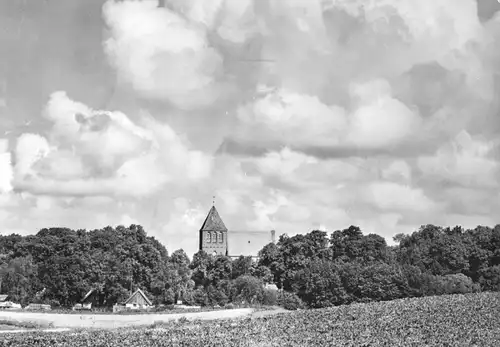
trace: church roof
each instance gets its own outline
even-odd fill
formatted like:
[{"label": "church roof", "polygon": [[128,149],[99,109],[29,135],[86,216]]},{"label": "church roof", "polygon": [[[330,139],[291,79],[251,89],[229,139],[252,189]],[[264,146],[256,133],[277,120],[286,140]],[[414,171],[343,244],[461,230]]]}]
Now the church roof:
[{"label": "church roof", "polygon": [[200,230],[201,231],[227,231],[227,229],[219,215],[217,210],[216,210],[215,206],[212,206]]},{"label": "church roof", "polygon": [[234,257],[241,256],[239,255],[257,257],[259,252],[262,248],[268,244],[273,242],[273,236],[271,231],[228,231],[228,255]]}]

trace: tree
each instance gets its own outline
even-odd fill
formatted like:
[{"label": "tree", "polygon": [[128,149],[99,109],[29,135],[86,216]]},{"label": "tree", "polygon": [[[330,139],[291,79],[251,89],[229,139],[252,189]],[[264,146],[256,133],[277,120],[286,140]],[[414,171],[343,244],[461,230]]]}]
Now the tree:
[{"label": "tree", "polygon": [[240,256],[240,257],[234,260],[233,259],[232,268],[232,278],[234,279],[240,276],[250,274],[252,270],[253,261],[251,256],[246,257],[244,256]]},{"label": "tree", "polygon": [[257,303],[261,303],[263,299],[263,284],[261,280],[252,276],[245,275],[239,277],[234,281],[233,290],[231,297],[233,302],[242,303],[248,303],[252,304]]},{"label": "tree", "polygon": [[345,302],[347,293],[344,289],[342,281],[339,275],[339,265],[327,260],[317,260],[310,263],[308,267],[298,272],[295,277],[294,292],[310,307],[316,308],[327,307],[341,304]]}]

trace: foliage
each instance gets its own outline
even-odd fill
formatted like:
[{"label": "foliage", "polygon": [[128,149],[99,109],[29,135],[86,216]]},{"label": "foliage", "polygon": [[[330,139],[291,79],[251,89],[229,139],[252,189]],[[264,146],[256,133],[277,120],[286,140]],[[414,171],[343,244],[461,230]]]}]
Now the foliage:
[{"label": "foliage", "polygon": [[295,310],[304,308],[305,306],[302,300],[294,293],[283,291],[279,292],[279,293],[277,298],[278,304],[287,310]]},{"label": "foliage", "polygon": [[35,235],[26,236],[12,235],[0,236],[0,292],[9,294],[11,300],[22,304],[33,303],[49,304],[54,308],[68,308],[79,302],[90,289],[95,290],[89,299],[94,307],[107,308],[127,298],[132,290],[141,288],[155,305],[176,303],[179,299],[188,305],[223,306],[229,303],[272,304],[277,301],[284,304],[286,300],[263,288],[265,283],[273,283],[280,289],[299,299],[297,306],[304,304],[311,308],[319,308],[359,302],[384,301],[403,298],[494,290],[500,290],[500,224],[492,228],[480,226],[472,230],[425,225],[410,235],[399,234],[394,237],[398,245],[389,247],[381,236],[373,234],[364,235],[359,227],[353,226],[329,234],[318,230],[293,236],[281,235],[278,242],[266,245],[259,253],[258,262],[244,256],[233,260],[225,256],[214,256],[199,250],[191,260],[183,250],[176,250],[169,256],[166,248],[154,238],[148,236],[141,226],[131,225],[105,228],[90,231],[61,228],[42,229]]},{"label": "foliage", "polygon": [[54,333],[30,332],[22,334],[3,334],[0,346],[57,346],[118,346],[122,347],[135,346],[201,346],[205,347],[218,346],[399,346],[497,346],[500,339],[498,328],[500,324],[500,296],[497,292],[476,294],[408,299],[366,304],[356,304],[325,309],[296,311],[281,314],[271,317],[256,318],[231,321],[212,321],[178,322],[156,328],[122,329],[114,330],[86,330],[75,332],[62,332]]},{"label": "foliage", "polygon": [[127,228],[119,225],[116,229],[109,227],[91,231],[80,230],[76,231],[65,228],[42,229],[38,234],[24,237],[16,235],[0,236],[0,252],[8,256],[0,261],[1,290],[14,300],[23,304],[34,302],[57,304],[66,307],[70,307],[81,300],[90,289],[95,289],[94,306],[110,306],[127,298],[131,291],[140,288],[157,304],[172,298],[164,297],[170,287],[176,293],[179,289],[188,288],[191,275],[185,257],[174,252],[175,257],[171,261],[164,246],[152,237],[148,237],[141,226],[132,225]]}]

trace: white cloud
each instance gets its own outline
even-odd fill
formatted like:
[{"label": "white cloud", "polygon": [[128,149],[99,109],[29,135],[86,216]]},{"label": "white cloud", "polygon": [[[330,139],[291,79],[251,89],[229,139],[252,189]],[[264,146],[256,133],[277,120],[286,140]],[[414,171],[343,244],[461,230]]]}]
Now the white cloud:
[{"label": "white cloud", "polygon": [[411,168],[408,163],[402,160],[395,160],[390,163],[386,168],[382,170],[382,177],[386,180],[397,182],[403,182],[408,183],[411,179]]},{"label": "white cloud", "polygon": [[353,99],[358,100],[359,106],[350,117],[350,127],[347,142],[354,146],[382,148],[397,145],[414,133],[419,131],[420,121],[419,116],[404,104],[391,96],[391,88],[387,81],[379,80],[360,85],[354,87],[352,93]]},{"label": "white cloud", "polygon": [[238,116],[241,124],[235,137],[245,141],[270,143],[277,142],[285,145],[298,147],[317,146],[348,148],[389,148],[401,143],[418,132],[421,122],[419,115],[404,104],[391,96],[391,88],[387,81],[381,80],[375,80],[365,83],[353,85],[351,91],[352,100],[356,106],[350,113],[338,106],[333,105],[327,106],[316,97],[285,90],[273,90],[261,98],[239,109]]},{"label": "white cloud", "polygon": [[248,138],[253,138],[253,141],[278,141],[283,144],[305,145],[303,144],[317,145],[334,144],[338,143],[346,122],[344,110],[337,107],[329,107],[321,102],[317,97],[299,94],[292,91],[277,89],[258,99],[253,103],[248,104],[239,109],[238,116],[242,123],[240,128],[241,136]]},{"label": "white cloud", "polygon": [[495,143],[473,138],[465,131],[462,131],[451,141],[440,147],[434,155],[430,156],[423,156],[418,159],[418,167],[422,172],[435,178],[448,180],[469,187],[499,187],[498,175],[500,168],[498,161],[491,157],[490,153],[494,147]]},{"label": "white cloud", "polygon": [[[119,2],[109,1],[104,4],[103,11],[104,18],[110,29],[111,36],[105,43],[105,50],[118,73],[124,80],[131,84],[136,91],[146,98],[165,100],[182,109],[197,108],[211,104],[219,95],[217,80],[222,68],[222,57],[208,42],[206,30],[183,16],[167,8],[158,8],[158,1],[147,0],[143,1],[129,1]],[[200,21],[211,21],[210,15],[204,19],[204,9],[193,9],[188,14]]]},{"label": "white cloud", "polygon": [[[118,91],[115,102],[122,111],[121,103],[148,109],[144,114],[99,111],[68,98],[64,92],[53,93],[43,115],[52,125],[46,132],[33,129],[19,138],[11,156],[0,150],[0,189],[9,192],[0,194],[1,220],[11,230],[37,231],[41,227],[56,225],[90,228],[137,221],[172,250],[183,246],[190,255],[197,250],[197,233],[215,194],[217,207],[229,229],[276,229],[277,233],[301,234],[321,226],[331,231],[358,224],[365,232],[377,232],[388,239],[398,232],[410,232],[423,223],[494,223],[493,215],[498,207],[498,161],[493,152],[497,136],[494,76],[499,71],[497,18],[482,28],[476,15],[475,1],[349,0],[256,2],[252,0],[171,0],[165,8],[158,8],[158,1],[138,1],[106,2],[102,12],[110,33],[103,48],[118,76],[117,90],[124,89],[129,100],[120,99]],[[209,138],[214,145],[226,134],[243,143],[243,156],[220,155],[214,158],[204,147],[194,148],[195,136]],[[264,153],[245,147],[246,143],[265,149]],[[14,165],[14,181],[9,172],[11,158]],[[159,118],[170,118],[169,125],[159,122]]]},{"label": "white cloud", "polygon": [[31,134],[23,134],[18,140],[16,150],[16,187],[38,194],[50,194],[71,196],[100,195],[114,195],[135,196],[150,195],[172,180],[180,182],[193,182],[207,177],[211,169],[211,158],[197,151],[190,151],[169,126],[150,119],[144,120],[145,126],[136,125],[125,115],[119,112],[95,111],[80,103],[72,101],[63,92],[53,93],[44,115],[55,123],[47,139],[39,135]]},{"label": "white cloud", "polygon": [[8,150],[8,141],[6,140],[0,139],[0,195],[6,193],[10,192],[12,190],[12,186],[13,172],[11,160],[11,154]]},{"label": "white cloud", "polygon": [[421,189],[415,188],[405,185],[389,182],[384,182],[383,181],[370,183],[368,186],[365,195],[368,201],[372,203],[377,207],[390,212],[395,211],[415,211],[419,212],[432,210],[437,205],[430,199],[429,199]]}]

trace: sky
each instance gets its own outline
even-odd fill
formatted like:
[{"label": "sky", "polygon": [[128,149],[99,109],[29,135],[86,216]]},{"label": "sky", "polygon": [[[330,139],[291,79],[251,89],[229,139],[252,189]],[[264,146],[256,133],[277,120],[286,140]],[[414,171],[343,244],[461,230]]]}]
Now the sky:
[{"label": "sky", "polygon": [[0,2],[0,233],[34,234],[44,227],[60,227],[94,229],[108,226],[140,224],[171,251],[182,248],[190,255],[197,251],[198,231],[215,198],[216,207],[229,230],[276,230],[277,235],[305,233],[318,229],[330,232],[356,225],[365,233],[377,233],[390,242],[396,233],[411,233],[425,224],[471,228],[481,225],[496,226],[500,202],[500,49],[500,4],[495,0],[288,0],[119,0],[24,0]]}]

